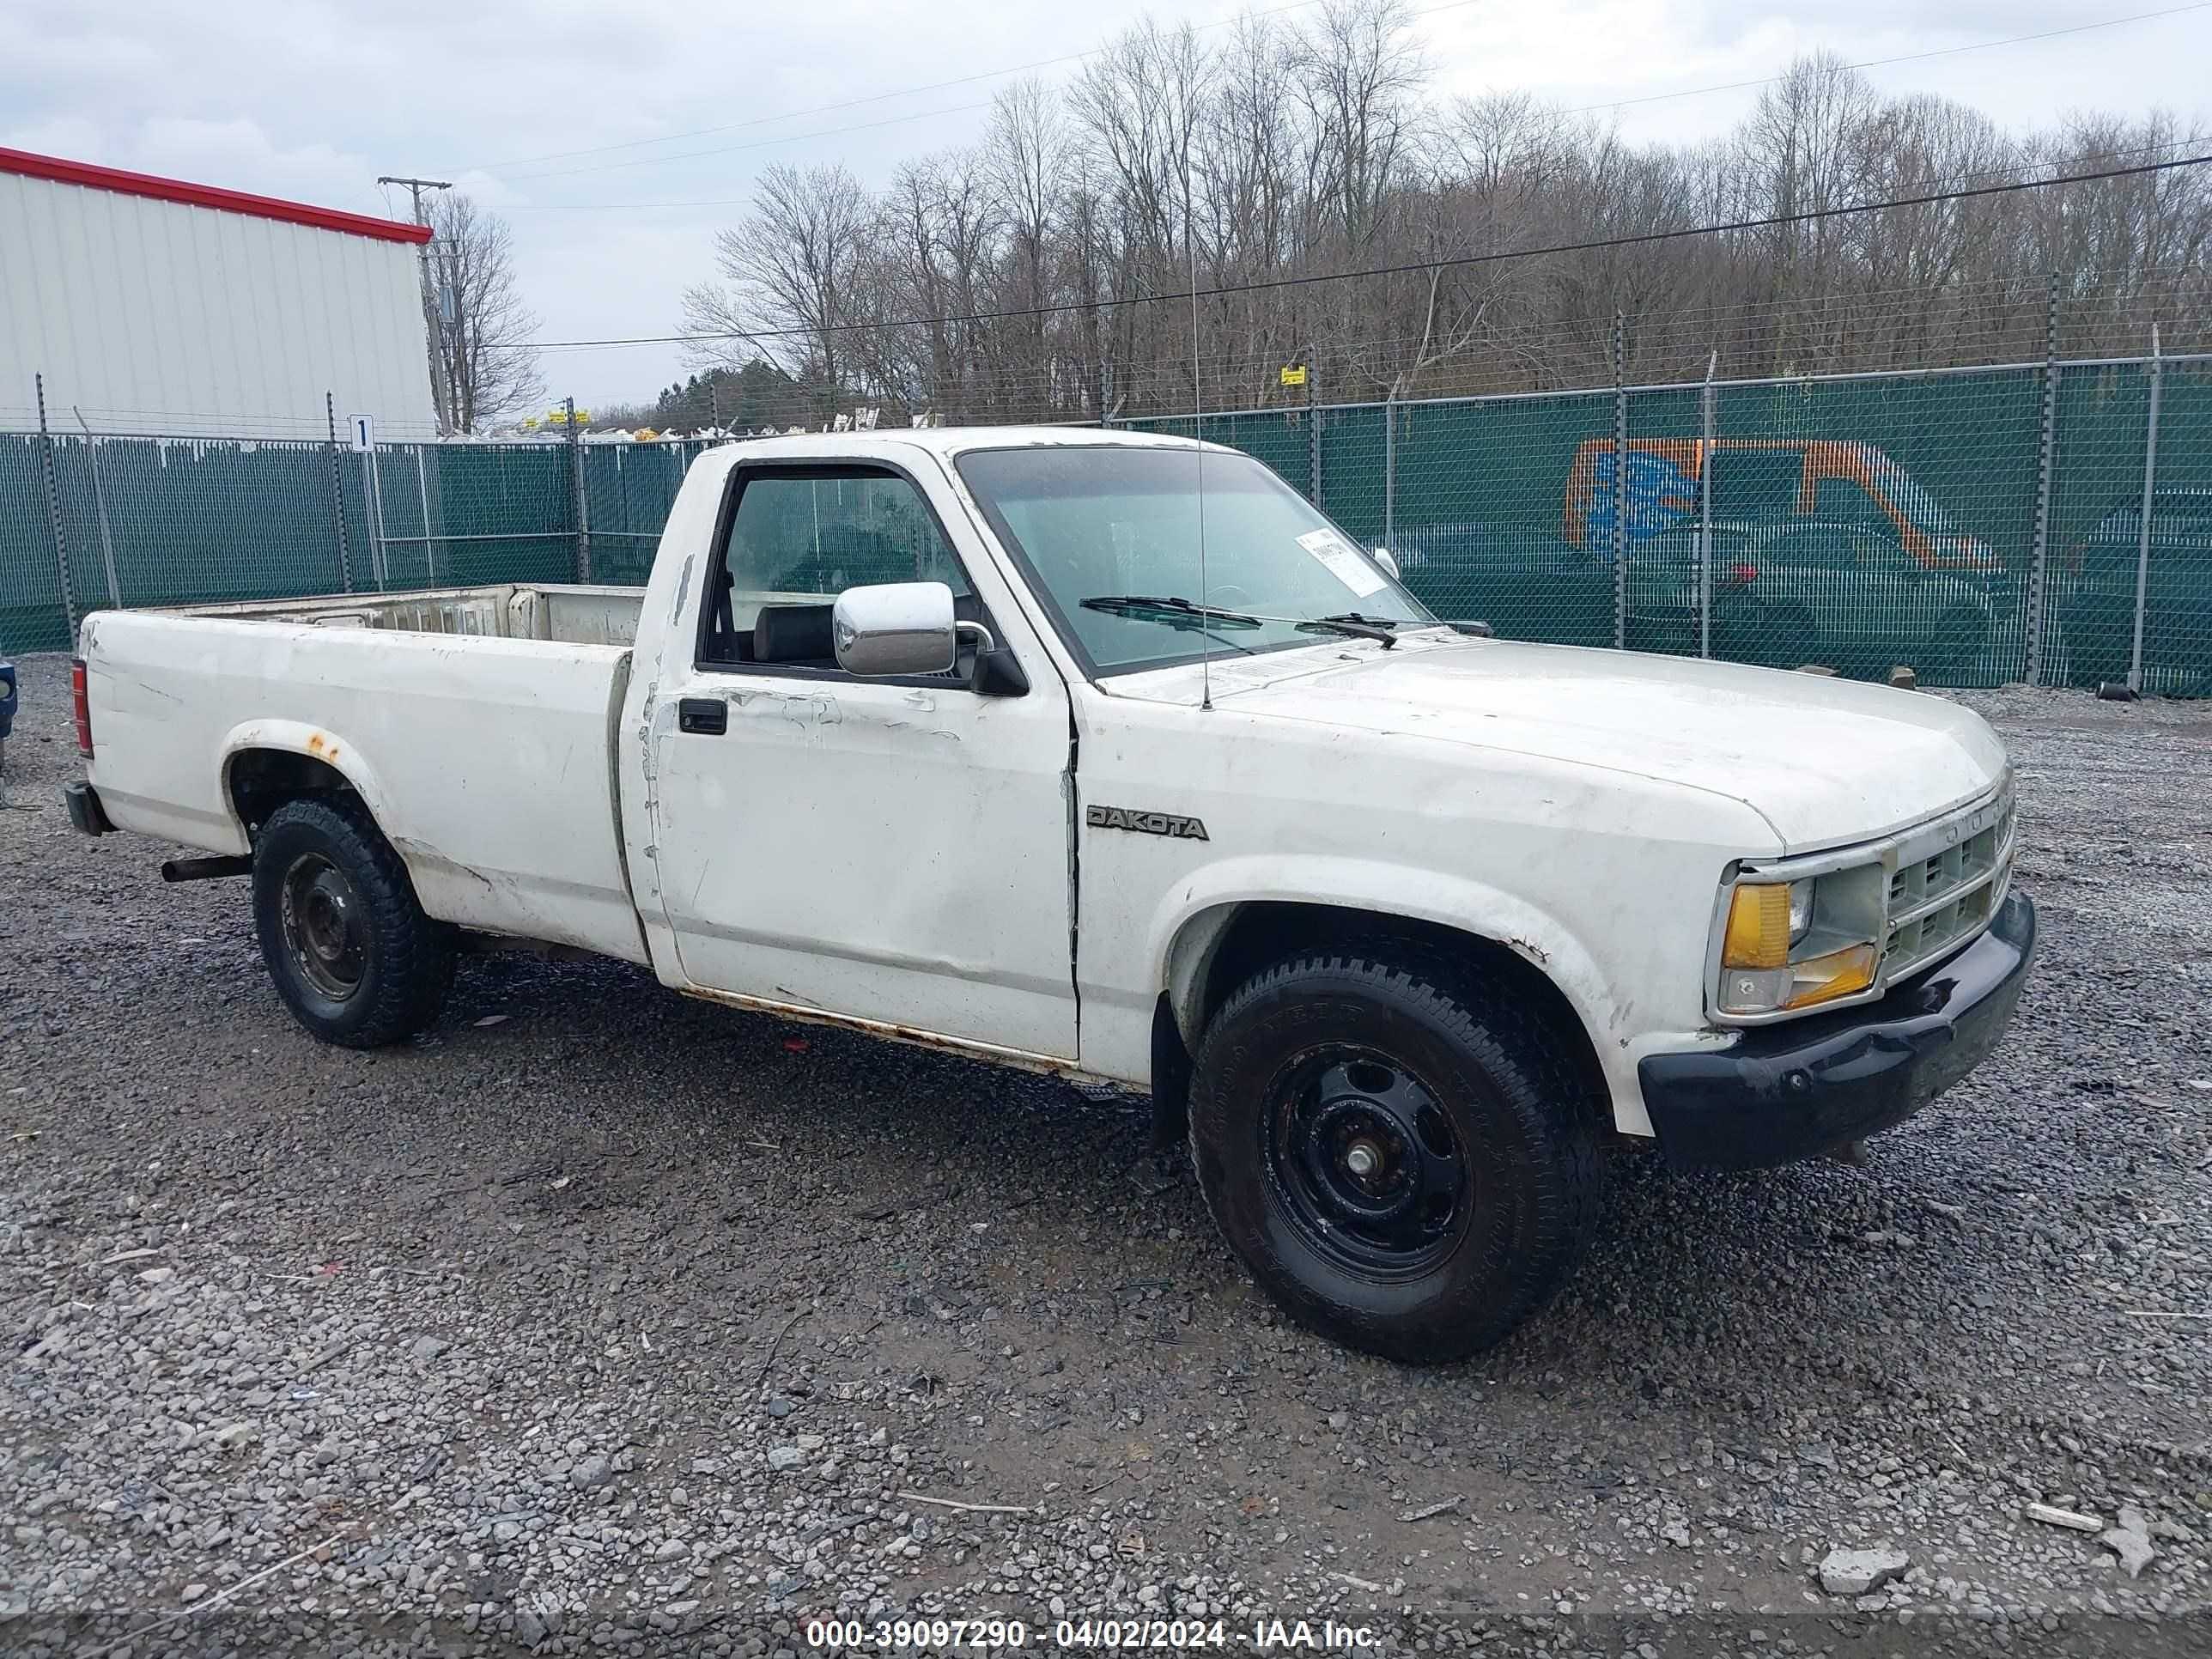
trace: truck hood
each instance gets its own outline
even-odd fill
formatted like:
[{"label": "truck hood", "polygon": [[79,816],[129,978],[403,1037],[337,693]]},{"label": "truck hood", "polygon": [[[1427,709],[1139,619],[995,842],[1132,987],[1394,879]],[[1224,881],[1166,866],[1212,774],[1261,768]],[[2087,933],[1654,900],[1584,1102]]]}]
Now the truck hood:
[{"label": "truck hood", "polygon": [[[1675,782],[1741,802],[1766,819],[1790,854],[1814,851],[1884,836],[1986,794],[2005,775],[2003,745],[1979,715],[1936,696],[1832,678],[1644,653],[1428,635],[1405,639],[1394,649],[1330,645],[1209,665],[1212,702],[1240,713],[1325,724],[1374,733],[1429,738]],[[1185,666],[1106,683],[1116,693],[1170,702],[1199,701],[1199,669]]]}]

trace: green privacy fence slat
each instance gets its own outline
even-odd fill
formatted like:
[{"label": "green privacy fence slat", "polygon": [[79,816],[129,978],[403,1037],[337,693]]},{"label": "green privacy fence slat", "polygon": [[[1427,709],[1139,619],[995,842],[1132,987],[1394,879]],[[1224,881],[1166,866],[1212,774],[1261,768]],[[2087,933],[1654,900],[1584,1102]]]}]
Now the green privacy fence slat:
[{"label": "green privacy fence slat", "polygon": [[[1323,410],[1320,505],[1364,542],[1389,540],[1411,588],[1441,615],[1489,620],[1504,636],[1579,645],[1611,644],[1620,598],[1631,648],[1691,653],[1699,648],[1699,546],[1709,558],[1711,655],[1781,667],[1815,661],[1863,678],[1910,665],[1928,685],[1992,685],[2027,676],[2028,582],[2034,565],[2045,368],[2033,365],[1967,372],[1717,385],[1711,389],[1712,448],[1705,447],[1706,388],[1693,385],[1627,391],[1627,578],[1617,594],[1611,553],[1616,399],[1613,390],[1394,404],[1346,408]],[[2135,610],[2135,537],[2148,433],[2147,365],[2062,364],[2056,398],[2042,678],[2087,686],[2126,676]],[[2165,364],[2142,682],[2151,690],[2212,693],[2212,367],[2194,360]],[[1285,465],[1247,439],[1258,416],[1206,416],[1205,436],[1254,453],[1304,489],[1304,457]],[[1190,417],[1127,424],[1188,435]],[[1712,490],[1710,529],[1699,529],[1705,489]]]},{"label": "green privacy fence slat", "polygon": [[[303,441],[53,435],[52,447],[62,528],[77,610],[201,603],[504,581],[565,582],[572,578],[576,546],[568,450],[562,445],[391,445],[369,457]],[[37,434],[0,434],[0,652],[64,648],[70,643],[43,480],[43,441]],[[106,568],[111,547],[117,577],[112,593]]]},{"label": "green privacy fence slat", "polygon": [[2198,696],[2212,695],[2212,374],[2201,365],[2186,369],[2167,368],[2163,374],[2144,651],[2144,685],[2151,690]]},{"label": "green privacy fence slat", "polygon": [[1394,547],[1412,589],[1442,616],[1489,621],[1502,635],[1590,646],[1613,642],[1610,568],[1566,540],[1562,527],[1565,483],[1583,444],[1611,436],[1613,400],[1607,392],[1494,401],[1404,404],[1395,410]]},{"label": "green privacy fence slat", "polygon": [[648,574],[660,532],[690,463],[710,446],[702,441],[630,445],[585,445],[580,453],[592,553],[593,581],[615,585],[643,585]]},{"label": "green privacy fence slat", "polygon": [[0,434],[0,653],[63,648],[70,641],[51,530],[40,441],[35,435]]},{"label": "green privacy fence slat", "polygon": [[[1443,616],[1488,620],[1505,636],[1595,647],[1612,644],[1617,620],[1631,648],[1694,653],[1706,609],[1714,656],[1785,667],[1813,660],[1864,677],[1908,664],[1930,685],[1989,685],[2026,677],[2039,481],[2046,434],[2052,460],[2039,666],[2045,683],[2087,686],[2125,678],[2131,665],[2144,470],[2154,378],[2147,361],[2059,365],[2045,434],[2044,366],[1717,386],[1710,389],[1692,385],[1628,390],[1624,579],[1613,566],[1616,395],[1611,388],[1499,398],[1209,413],[1202,434],[1259,458],[1368,545],[1389,542],[1413,590]],[[53,471],[78,611],[109,604],[101,505],[122,604],[157,605],[339,591],[574,579],[579,566],[578,481],[595,581],[641,584],[685,471],[705,443],[392,445],[358,456],[317,444],[55,435]],[[2191,358],[2162,364],[2142,665],[2148,690],[2212,693],[2212,363]],[[57,648],[69,642],[38,434],[0,433],[0,651]],[[838,569],[901,579],[900,526],[862,516],[839,530]],[[1120,424],[1189,436],[1186,415]]]},{"label": "green privacy fence slat", "polygon": [[2142,674],[2144,690],[2198,696],[2212,693],[2212,377],[2202,364],[2166,364],[2156,377],[2160,420],[2148,546],[2141,536],[2145,446],[2148,434],[2154,378],[2146,365],[2130,364],[2063,371],[2059,386],[2052,513],[2052,563],[2045,630],[2045,678],[2083,687],[2127,679],[2132,663],[2138,581],[2145,592]]}]

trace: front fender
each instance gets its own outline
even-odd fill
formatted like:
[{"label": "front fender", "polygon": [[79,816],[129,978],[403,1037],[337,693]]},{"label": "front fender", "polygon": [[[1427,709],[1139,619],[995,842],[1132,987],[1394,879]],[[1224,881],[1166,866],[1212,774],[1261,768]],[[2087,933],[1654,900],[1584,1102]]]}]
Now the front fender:
[{"label": "front fender", "polygon": [[1478,881],[1380,861],[1317,855],[1255,855],[1225,860],[1200,870],[1180,884],[1156,910],[1147,933],[1153,983],[1165,986],[1187,1042],[1194,1038],[1199,996],[1213,947],[1240,903],[1285,900],[1361,910],[1445,926],[1492,939],[1531,963],[1560,989],[1595,1039],[1614,1027],[1614,1011],[1605,978],[1588,949],[1559,919],[1522,898]]},{"label": "front fender", "polygon": [[1528,961],[1559,990],[1583,1026],[1606,1079],[1617,1129],[1628,1134],[1650,1134],[1635,1068],[1638,1056],[1656,1042],[1702,1047],[1705,1034],[1657,1036],[1638,1029],[1633,996],[1624,1001],[1590,949],[1564,921],[1526,899],[1471,878],[1376,860],[1315,855],[1257,855],[1224,860],[1191,874],[1157,908],[1147,930],[1152,984],[1165,988],[1185,1042],[1195,1042],[1201,996],[1213,953],[1240,904],[1297,901],[1440,925],[1492,940]]}]

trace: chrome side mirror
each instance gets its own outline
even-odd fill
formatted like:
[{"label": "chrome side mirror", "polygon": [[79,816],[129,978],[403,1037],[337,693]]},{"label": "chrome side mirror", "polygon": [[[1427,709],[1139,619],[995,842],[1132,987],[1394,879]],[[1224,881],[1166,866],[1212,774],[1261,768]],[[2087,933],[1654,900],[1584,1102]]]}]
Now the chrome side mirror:
[{"label": "chrome side mirror", "polygon": [[854,586],[839,594],[833,605],[833,644],[840,667],[858,677],[883,678],[941,674],[956,665],[957,623],[951,587],[942,582],[910,582]]},{"label": "chrome side mirror", "polygon": [[1401,573],[1399,566],[1394,556],[1387,548],[1378,546],[1372,549],[1372,558],[1394,580],[1400,578]]}]

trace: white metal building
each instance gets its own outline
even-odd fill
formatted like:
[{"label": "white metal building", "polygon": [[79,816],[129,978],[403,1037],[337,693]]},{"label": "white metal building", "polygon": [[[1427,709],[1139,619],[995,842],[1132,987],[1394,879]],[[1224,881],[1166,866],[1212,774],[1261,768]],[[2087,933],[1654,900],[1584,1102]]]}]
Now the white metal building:
[{"label": "white metal building", "polygon": [[374,415],[380,439],[434,436],[435,424],[417,260],[428,230],[400,222],[0,148],[0,427],[20,426],[34,403],[33,375],[43,375],[49,418],[59,429],[76,429],[76,410],[96,431],[322,437],[329,393],[341,426],[354,414]]}]

